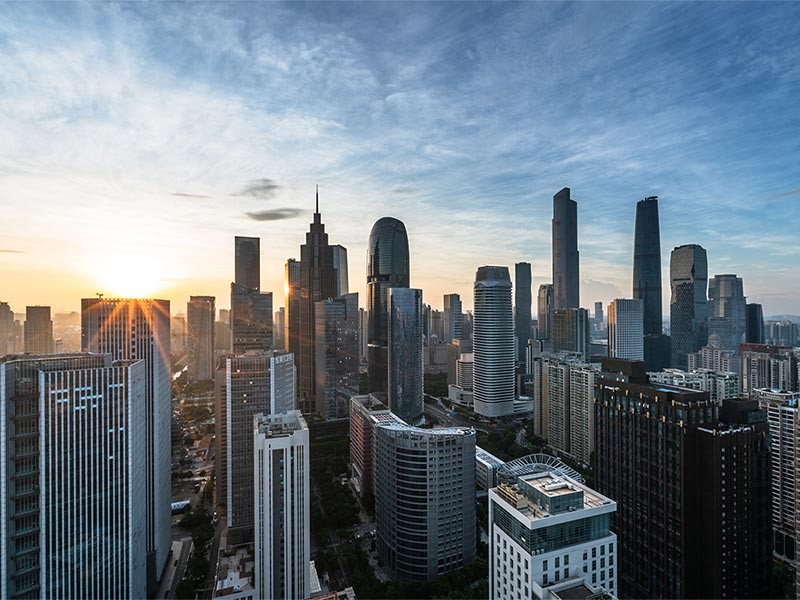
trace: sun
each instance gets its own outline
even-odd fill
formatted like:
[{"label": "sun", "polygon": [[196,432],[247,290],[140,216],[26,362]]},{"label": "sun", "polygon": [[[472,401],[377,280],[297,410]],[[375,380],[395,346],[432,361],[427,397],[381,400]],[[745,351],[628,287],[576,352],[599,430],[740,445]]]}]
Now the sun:
[{"label": "sun", "polygon": [[165,287],[164,265],[154,257],[138,255],[112,255],[103,256],[94,267],[94,278],[99,287],[98,292],[125,298],[148,298]]}]

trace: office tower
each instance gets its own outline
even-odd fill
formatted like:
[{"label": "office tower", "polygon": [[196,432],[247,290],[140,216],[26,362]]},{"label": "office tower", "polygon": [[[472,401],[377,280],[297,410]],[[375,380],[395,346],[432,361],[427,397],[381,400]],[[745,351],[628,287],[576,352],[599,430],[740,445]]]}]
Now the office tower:
[{"label": "office tower", "polygon": [[301,275],[300,262],[291,258],[285,263],[285,281],[284,285],[285,299],[285,318],[284,349],[299,356],[300,323],[300,299]]},{"label": "office tower", "polygon": [[643,362],[618,359],[605,359],[596,385],[595,398],[595,470],[597,491],[618,501],[617,512],[611,524],[619,539],[619,595],[640,598],[674,598],[695,597],[698,583],[691,575],[697,545],[696,532],[698,523],[696,482],[685,466],[692,454],[692,446],[699,424],[716,422],[717,406],[710,401],[707,393],[649,383]]},{"label": "office tower", "polygon": [[230,352],[231,350],[231,344],[230,311],[229,309],[219,309],[219,318],[215,323],[215,349],[219,351]]},{"label": "office tower", "polygon": [[41,436],[40,391],[40,373],[81,369],[97,369],[111,367],[110,357],[105,355],[73,354],[69,355],[25,356],[10,356],[0,359],[0,425],[5,433],[0,438],[0,455],[4,456],[0,463],[0,508],[4,525],[0,530],[0,564],[2,568],[0,579],[0,597],[15,599],[41,596],[41,517],[39,500],[41,468],[39,445]]},{"label": "office tower", "polygon": [[15,333],[14,320],[14,315],[8,303],[4,302],[0,302],[0,356],[14,353],[14,337]]},{"label": "office tower", "polygon": [[796,357],[790,347],[782,346],[751,344],[742,344],[740,348],[739,361],[741,394],[745,397],[752,397],[753,391],[757,389],[774,389],[790,391],[797,390],[798,385]]},{"label": "office tower", "polygon": [[386,391],[388,382],[388,289],[395,287],[409,288],[410,282],[409,275],[410,271],[408,238],[404,224],[393,217],[385,217],[378,220],[373,226],[369,237],[367,253],[367,309],[369,313],[368,352],[368,390],[376,392]]},{"label": "office tower", "polygon": [[235,283],[231,283],[231,320],[232,352],[237,354],[252,351],[269,351],[273,348],[272,329],[272,293],[263,293],[255,289],[245,288]]},{"label": "office tower", "polygon": [[335,271],[336,284],[335,285],[335,298],[349,293],[349,283],[348,270],[347,251],[345,247],[341,245],[332,245],[333,259],[333,267]]},{"label": "office tower", "polygon": [[[462,354],[472,353],[473,345],[471,340],[454,339],[447,347],[447,380],[448,384],[456,384],[456,375],[457,363]],[[470,389],[472,385],[472,382],[470,382]]]},{"label": "office tower", "polygon": [[203,381],[212,379],[214,375],[215,346],[214,335],[214,328],[216,312],[215,305],[215,298],[210,296],[191,296],[187,306],[188,354],[188,373],[190,381]]},{"label": "office tower", "polygon": [[746,299],[743,293],[743,287],[741,278],[731,274],[713,276],[709,281],[708,290],[708,332],[709,344],[733,353],[738,353],[739,345],[745,342],[746,316]]},{"label": "office tower", "polygon": [[187,352],[188,346],[187,320],[185,315],[179,314],[171,317],[170,321],[171,325],[170,329],[171,333],[171,345],[170,347],[172,356],[177,357],[181,357]]},{"label": "office tower", "polygon": [[39,461],[41,476],[37,482],[38,502],[29,497],[26,510],[40,513],[41,551],[41,588],[38,596],[45,598],[145,598],[147,593],[146,536],[146,502],[145,361],[118,361],[111,366],[40,372]]},{"label": "office tower", "polygon": [[285,338],[286,321],[285,318],[285,307],[281,306],[274,312],[273,327],[273,342],[275,350],[285,350],[286,343]]},{"label": "office tower", "polygon": [[643,301],[638,299],[615,299],[609,304],[608,313],[608,356],[613,357],[634,360],[644,360]]},{"label": "office tower", "polygon": [[800,392],[792,392],[775,389],[754,389],[751,397],[758,402],[759,406],[767,415],[771,440],[770,448],[772,469],[771,473],[773,548],[774,556],[794,568],[796,564],[796,498],[797,486],[796,471],[798,432],[798,401],[800,401]]},{"label": "office tower", "polygon": [[255,503],[255,569],[256,597],[280,600],[292,600],[309,598],[311,592],[310,573],[310,500],[309,431],[301,413],[295,410],[284,414],[266,416],[259,414],[251,421],[251,487],[254,491],[250,501]]},{"label": "office tower", "polygon": [[53,326],[51,318],[51,310],[49,306],[28,306],[26,309],[26,317],[24,330],[25,338],[25,352],[28,354],[50,354],[54,352],[53,333]]},{"label": "office tower", "polygon": [[462,316],[462,339],[471,341],[473,336],[473,311],[466,311]]},{"label": "office tower", "polygon": [[462,303],[459,294],[448,294],[444,296],[444,340],[448,343],[461,339],[463,334],[462,330],[463,324]]},{"label": "office tower", "polygon": [[687,364],[686,354],[694,352],[706,345],[708,336],[707,321],[708,310],[706,297],[707,281],[707,257],[705,249],[698,245],[693,244],[675,247],[671,253],[670,266],[671,296],[670,309],[670,332],[672,348],[672,367],[686,368]]},{"label": "office tower", "polygon": [[359,363],[366,363],[368,351],[369,313],[364,309],[359,307],[358,322],[359,328],[358,332],[359,336]]},{"label": "office tower", "polygon": [[526,348],[531,335],[531,325],[532,319],[531,308],[532,304],[531,291],[532,278],[531,271],[531,264],[526,262],[515,263],[514,296],[514,324],[517,349],[517,361],[524,361]]},{"label": "office tower", "polygon": [[319,213],[319,201],[317,192],[316,208],[309,231],[306,235],[306,242],[301,247],[300,271],[299,326],[299,353],[294,355],[298,371],[298,390],[300,397],[300,410],[304,413],[314,412],[316,408],[316,376],[315,359],[316,355],[315,332],[315,302],[336,297],[337,277],[333,261],[333,251]]},{"label": "office tower", "polygon": [[554,299],[554,309],[567,308],[576,308],[580,307],[579,278],[579,254],[577,246],[577,204],[570,196],[570,189],[565,187],[553,196],[552,245]]},{"label": "office tower", "polygon": [[99,297],[82,299],[82,351],[111,354],[113,360],[145,360],[146,392],[145,422],[147,448],[146,509],[148,595],[154,595],[156,582],[161,577],[170,550],[171,538],[170,524],[171,516],[171,416],[170,301],[153,299],[114,299]]},{"label": "office tower", "polygon": [[553,311],[551,339],[554,352],[576,352],[582,354],[587,360],[589,356],[590,327],[587,309],[579,308],[564,308]]},{"label": "office tower", "polygon": [[594,307],[594,318],[597,323],[602,324],[604,320],[603,311],[603,302],[595,302]]},{"label": "office tower", "polygon": [[422,290],[407,288],[390,288],[388,296],[389,313],[388,318],[388,399],[390,411],[411,425],[421,424],[423,417],[423,354],[422,317]]},{"label": "office tower", "polygon": [[[397,580],[428,581],[474,562],[476,552],[475,463],[475,430],[466,428],[420,429],[403,424],[378,424],[374,430],[374,475],[376,532],[379,560]],[[419,493],[424,488],[428,493]]]},{"label": "office tower", "polygon": [[482,266],[477,271],[474,286],[474,323],[473,338],[474,372],[474,410],[477,414],[489,417],[498,417],[512,414],[515,395],[515,372],[513,319],[511,301],[511,284],[508,268],[498,266]]},{"label": "office tower", "polygon": [[599,598],[605,590],[614,598],[617,593],[617,537],[608,527],[616,509],[616,503],[585,485],[558,472],[549,470],[516,477],[513,483],[502,482],[489,492],[489,598],[504,600],[558,598]]},{"label": "office tower", "polygon": [[260,290],[260,239],[257,237],[247,237],[235,236],[235,283],[247,289],[254,290]]},{"label": "office tower", "polygon": [[753,303],[746,303],[746,310],[745,343],[761,344],[765,344],[765,329],[764,324],[763,309],[761,304]]},{"label": "office tower", "polygon": [[644,334],[655,335],[662,333],[661,261],[658,197],[652,196],[639,201],[636,207],[636,214],[634,240],[633,277],[633,298],[642,300],[643,304]]},{"label": "office tower", "polygon": [[445,336],[445,330],[444,315],[443,311],[433,310],[429,310],[430,322],[428,332],[427,341],[430,342],[435,339],[443,340]]},{"label": "office tower", "polygon": [[539,286],[537,298],[537,312],[538,334],[538,339],[550,339],[551,336],[552,318],[554,307],[553,288],[553,284],[543,284]]},{"label": "office tower", "polygon": [[678,369],[669,368],[658,372],[648,372],[648,376],[651,382],[708,392],[711,401],[720,406],[723,400],[739,398],[739,372],[718,372],[708,369],[692,369],[688,372]]},{"label": "office tower", "polygon": [[352,467],[353,483],[362,497],[374,494],[373,480],[374,466],[373,445],[375,427],[382,423],[404,423],[401,419],[388,410],[388,406],[381,400],[385,393],[352,396],[350,403],[349,433],[350,441],[350,462]]},{"label": "office tower", "polygon": [[316,375],[316,412],[327,419],[348,417],[351,396],[359,393],[358,320],[358,293],[344,295],[332,300],[317,301],[315,320],[316,331],[315,335],[316,353],[315,361]]}]

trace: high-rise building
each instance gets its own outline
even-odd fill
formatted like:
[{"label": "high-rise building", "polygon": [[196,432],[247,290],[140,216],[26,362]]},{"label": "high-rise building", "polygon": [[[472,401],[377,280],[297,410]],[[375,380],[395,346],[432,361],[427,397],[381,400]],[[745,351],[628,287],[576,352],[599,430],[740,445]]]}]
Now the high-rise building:
[{"label": "high-rise building", "polygon": [[368,343],[369,321],[369,315],[366,309],[359,308],[359,314],[358,318],[359,322],[359,363],[366,363],[368,354]]},{"label": "high-rise building", "polygon": [[590,328],[588,310],[581,308],[563,308],[554,310],[552,320],[551,340],[554,352],[576,352],[582,354],[586,360],[589,356]]},{"label": "high-rise building", "polygon": [[304,413],[313,413],[316,408],[316,385],[315,302],[337,297],[337,273],[334,267],[333,256],[333,248],[329,243],[319,211],[319,201],[317,192],[316,208],[305,243],[301,247],[300,272],[300,297],[299,301],[300,317],[299,354],[294,355],[298,371],[299,408]]},{"label": "high-rise building", "polygon": [[285,307],[281,306],[274,312],[273,319],[273,343],[276,350],[285,350],[286,343],[285,340],[286,326],[285,311]]},{"label": "high-rise building", "polygon": [[444,341],[451,343],[455,340],[461,340],[463,335],[462,328],[463,324],[462,303],[459,294],[448,294],[444,296]]},{"label": "high-rise building", "polygon": [[634,360],[644,360],[644,347],[643,316],[644,302],[639,299],[615,299],[608,306],[608,356],[613,357]]},{"label": "high-rise building", "polygon": [[538,339],[550,339],[552,332],[552,317],[554,309],[553,284],[543,284],[539,286],[537,298],[537,313]]},{"label": "high-rise building", "polygon": [[401,419],[388,410],[386,403],[381,401],[386,393],[370,394],[351,397],[349,426],[350,448],[350,462],[352,467],[353,483],[363,498],[374,494],[373,482],[374,476],[374,430],[377,425],[383,423],[404,423]]},{"label": "high-rise building", "polygon": [[317,301],[315,319],[316,333],[315,337],[316,351],[315,365],[316,371],[316,412],[326,418],[344,418],[349,415],[350,397],[359,393],[358,321],[358,293],[351,293],[329,300]]},{"label": "high-rise building", "polygon": [[603,302],[595,302],[594,307],[594,318],[597,323],[602,324],[604,320],[603,309]]},{"label": "high-rise building", "polygon": [[742,344],[740,348],[739,361],[741,394],[746,397],[752,397],[753,391],[757,389],[775,389],[789,391],[798,390],[797,359],[790,347],[754,344]]},{"label": "high-rise building", "polygon": [[32,355],[0,357],[0,425],[4,433],[0,438],[0,505],[4,526],[0,530],[0,564],[2,568],[0,579],[0,597],[14,599],[42,596],[41,581],[42,524],[39,497],[41,486],[40,440],[42,416],[40,412],[40,375],[56,371],[109,368],[112,364],[109,355],[72,354],[39,356]]},{"label": "high-rise building", "polygon": [[708,312],[706,291],[708,281],[707,257],[705,249],[698,245],[693,244],[675,247],[671,253],[670,268],[671,294],[670,311],[670,330],[672,349],[672,367],[687,368],[687,354],[694,352],[706,345],[708,335],[707,320]]},{"label": "high-rise building", "polygon": [[388,299],[389,312],[388,319],[388,399],[390,411],[411,425],[421,424],[423,417],[423,347],[422,324],[422,290],[407,288],[390,288]]},{"label": "high-rise building", "polygon": [[569,370],[569,454],[584,465],[590,465],[595,448],[594,389],[596,380],[599,374],[599,368],[592,364],[572,364]]},{"label": "high-rise building", "polygon": [[40,512],[41,588],[38,595],[44,598],[143,598],[147,596],[146,533],[146,434],[145,403],[146,384],[145,361],[119,361],[110,366],[40,372],[39,459],[41,474],[37,482],[37,502],[29,496],[25,505],[26,512]]},{"label": "high-rise building", "polygon": [[800,324],[785,320],[783,321],[767,321],[765,324],[765,343],[773,345],[795,346],[800,344]]},{"label": "high-rise building", "polygon": [[254,492],[250,500],[255,504],[254,518],[255,530],[255,568],[256,598],[269,598],[277,600],[307,599],[311,593],[310,568],[310,500],[309,431],[301,413],[295,410],[287,413],[265,416],[259,413],[251,422],[251,488]]},{"label": "high-rise building", "polygon": [[232,352],[237,354],[252,351],[270,351],[273,345],[272,334],[272,292],[264,293],[232,283],[231,288],[231,320]]},{"label": "high-rise building", "polygon": [[24,331],[25,339],[25,352],[28,354],[50,354],[54,352],[53,329],[53,324],[51,318],[51,308],[48,306],[28,306],[26,309],[26,315]]},{"label": "high-rise building", "polygon": [[661,263],[658,197],[652,196],[639,201],[636,207],[636,214],[634,240],[633,279],[633,298],[643,300],[643,312],[644,334],[656,335],[662,333]]},{"label": "high-rise building", "polygon": [[569,308],[578,308],[580,304],[579,254],[577,244],[577,204],[570,196],[570,189],[565,187],[553,196],[552,241],[554,302],[554,309]]},{"label": "high-rise building", "polygon": [[605,591],[614,598],[617,592],[617,537],[610,529],[610,521],[616,509],[616,503],[585,485],[553,470],[518,476],[514,483],[501,482],[496,488],[489,490],[489,598],[505,600],[532,599],[602,598]]},{"label": "high-rise building", "polygon": [[532,304],[531,289],[532,281],[531,264],[527,262],[515,263],[514,296],[514,323],[518,361],[524,361],[526,348],[531,335],[532,316],[531,311]]},{"label": "high-rise building", "polygon": [[[462,354],[472,353],[473,345],[471,340],[454,339],[448,346],[447,371],[447,383],[450,385],[457,383],[456,379],[457,373],[456,374],[457,363]],[[471,390],[472,387],[472,382],[470,381],[469,386]]]},{"label": "high-rise building", "polygon": [[211,380],[214,375],[215,343],[214,332],[216,311],[215,306],[215,298],[211,296],[191,296],[187,306],[188,358],[188,373],[190,381],[200,381]]},{"label": "high-rise building", "polygon": [[285,318],[284,347],[285,351],[292,353],[296,356],[299,355],[300,325],[300,262],[294,259],[288,259],[285,265],[285,282],[284,286],[285,298]]},{"label": "high-rise building", "polygon": [[711,401],[720,406],[725,399],[734,399],[739,397],[739,372],[718,372],[708,369],[693,369],[687,372],[679,369],[670,368],[657,372],[648,372],[648,376],[651,382],[667,384],[672,386],[708,392]]},{"label": "high-rise building", "polygon": [[713,276],[709,281],[708,290],[708,330],[709,344],[718,347],[722,350],[738,354],[739,344],[745,343],[746,321],[746,299],[743,293],[742,279],[732,274]]},{"label": "high-rise building", "polygon": [[739,357],[734,353],[723,351],[718,348],[711,346],[704,346],[697,352],[687,354],[687,364],[689,372],[699,369],[708,369],[720,373],[738,373],[740,369],[740,364]]},{"label": "high-rise building", "polygon": [[706,393],[649,383],[643,362],[618,359],[605,359],[596,385],[595,398],[595,472],[598,491],[617,501],[617,512],[612,521],[612,528],[619,536],[619,594],[639,598],[674,598],[693,597],[698,583],[690,578],[691,564],[697,544],[695,533],[699,516],[696,510],[695,480],[691,480],[689,471],[682,468],[691,456],[691,438],[701,423],[716,422],[717,408]]},{"label": "high-rise building", "polygon": [[369,391],[379,392],[388,390],[388,289],[395,287],[409,288],[410,284],[409,275],[410,271],[408,238],[404,224],[397,219],[390,217],[383,217],[374,224],[370,233],[367,251],[367,310],[369,314],[368,349],[368,383]]},{"label": "high-rise building", "polygon": [[333,261],[333,266],[336,276],[335,297],[339,297],[349,293],[349,283],[348,270],[347,251],[345,247],[341,245],[332,245]]},{"label": "high-rise building", "polygon": [[[403,424],[378,424],[374,431],[374,476],[376,529],[379,560],[396,578],[401,580],[428,581],[470,564],[476,556],[475,449],[475,430],[464,428],[422,429]],[[424,488],[428,493],[419,493]]]},{"label": "high-rise building", "polygon": [[14,337],[15,333],[14,320],[14,314],[8,303],[4,302],[0,302],[0,356],[14,353]]},{"label": "high-rise building", "polygon": [[157,581],[162,575],[169,554],[171,542],[171,417],[170,304],[168,300],[146,299],[114,299],[98,297],[82,299],[82,351],[111,354],[113,360],[144,360],[146,381],[145,408],[146,454],[146,531],[148,595],[154,595]]},{"label": "high-rise building", "polygon": [[794,568],[797,564],[796,537],[797,516],[796,495],[798,490],[796,475],[798,434],[800,430],[798,406],[800,399],[800,392],[793,392],[774,389],[754,389],[751,397],[758,402],[760,408],[766,412],[770,431],[772,509],[773,549],[774,556]]},{"label": "high-rise building", "polygon": [[249,237],[235,236],[235,283],[247,289],[254,290],[260,290],[260,239],[256,237]]},{"label": "high-rise building", "polygon": [[746,316],[745,343],[766,344],[763,308],[761,304],[753,303],[746,303]]},{"label": "high-rise building", "polygon": [[224,352],[230,352],[232,339],[230,323],[230,309],[219,309],[219,318],[215,323],[215,349]]},{"label": "high-rise building", "polygon": [[511,281],[507,267],[493,266],[482,266],[477,271],[474,286],[474,325],[473,338],[474,372],[474,410],[477,414],[489,417],[498,417],[512,414],[515,396],[515,373],[513,319],[511,300]]},{"label": "high-rise building", "polygon": [[187,331],[187,321],[186,316],[182,314],[171,316],[171,352],[173,357],[181,357],[186,353],[188,348]]}]

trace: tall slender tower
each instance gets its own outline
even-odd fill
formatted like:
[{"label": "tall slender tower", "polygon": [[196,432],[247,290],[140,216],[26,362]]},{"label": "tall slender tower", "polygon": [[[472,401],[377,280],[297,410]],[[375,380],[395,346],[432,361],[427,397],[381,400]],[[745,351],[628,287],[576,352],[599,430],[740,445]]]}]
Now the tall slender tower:
[{"label": "tall slender tower", "polygon": [[644,335],[651,335],[662,334],[661,262],[659,217],[657,196],[652,196],[639,201],[636,207],[636,214],[634,240],[633,279],[633,299],[642,299],[644,314]]},{"label": "tall slender tower", "polygon": [[25,344],[25,352],[29,354],[48,354],[53,353],[54,349],[53,332],[53,324],[51,318],[51,308],[48,306],[28,306],[26,309],[26,317],[24,330]]},{"label": "tall slender tower", "polygon": [[463,324],[462,303],[459,294],[445,294],[443,298],[444,304],[444,337],[446,342],[450,343],[457,339],[462,339],[463,333]]},{"label": "tall slender tower", "polygon": [[215,341],[215,296],[191,296],[187,308],[188,356],[189,354],[188,366],[189,378],[193,381],[204,381],[213,379],[214,375]]},{"label": "tall slender tower", "polygon": [[733,274],[714,275],[709,281],[708,294],[708,327],[709,343],[722,350],[738,354],[740,344],[745,342],[746,326],[746,297],[744,296],[742,279]]},{"label": "tall slender tower", "polygon": [[672,366],[687,369],[687,354],[694,352],[706,344],[708,332],[707,327],[707,292],[708,272],[706,251],[701,245],[691,244],[674,248],[671,255],[670,268],[671,290],[670,317],[670,326],[672,342]]},{"label": "tall slender tower", "polygon": [[395,287],[409,288],[409,248],[406,230],[402,222],[392,217],[383,217],[374,224],[370,234],[367,251],[367,308],[369,315],[368,342],[368,383],[370,392],[380,392],[388,390],[388,289]]},{"label": "tall slender tower", "polygon": [[347,251],[345,247],[341,245],[332,245],[333,259],[333,264],[336,275],[336,285],[335,296],[337,297],[345,295],[349,293],[348,263],[347,255]]},{"label": "tall slender tower", "polygon": [[578,308],[580,304],[579,275],[579,253],[577,247],[577,204],[570,196],[570,188],[565,187],[553,196],[552,240],[554,300],[554,308]]},{"label": "tall slender tower", "polygon": [[420,424],[423,418],[423,346],[422,323],[422,290],[406,288],[390,288],[389,293],[388,349],[389,368],[388,373],[388,397],[390,410],[410,425]]},{"label": "tall slender tower", "polygon": [[512,414],[515,390],[515,374],[513,317],[511,303],[511,281],[507,267],[497,266],[482,266],[477,271],[474,285],[473,374],[474,409],[477,414],[489,417],[498,417]]},{"label": "tall slender tower", "polygon": [[306,243],[301,246],[300,287],[299,309],[300,317],[299,353],[296,357],[298,372],[298,390],[300,398],[300,410],[304,413],[314,412],[316,404],[315,360],[316,356],[315,333],[315,302],[336,297],[337,281],[333,249],[329,244],[319,210],[319,198],[317,189],[315,210],[309,232],[306,235]]},{"label": "tall slender tower", "polygon": [[517,361],[524,361],[527,344],[531,334],[531,325],[532,319],[531,308],[532,304],[531,289],[532,280],[531,271],[531,264],[527,262],[515,263],[514,298],[514,324],[517,349]]},{"label": "tall slender tower", "polygon": [[243,237],[235,236],[235,280],[231,285],[231,321],[232,353],[243,353],[250,350],[261,351],[271,350],[273,345],[272,334],[273,317],[272,312],[272,293],[260,293],[260,269],[259,238]]},{"label": "tall slender tower", "polygon": [[145,373],[146,491],[146,532],[148,596],[154,595],[156,582],[162,575],[170,549],[171,489],[171,417],[170,304],[168,300],[146,299],[112,299],[99,297],[82,299],[82,351],[111,354],[113,360],[145,360]]},{"label": "tall slender tower", "polygon": [[550,339],[552,335],[552,320],[554,307],[553,290],[553,284],[540,284],[538,291],[537,307],[538,327],[538,338],[545,340]]},{"label": "tall slender tower", "polygon": [[300,322],[300,262],[290,257],[285,264],[285,319],[284,350],[299,356]]}]

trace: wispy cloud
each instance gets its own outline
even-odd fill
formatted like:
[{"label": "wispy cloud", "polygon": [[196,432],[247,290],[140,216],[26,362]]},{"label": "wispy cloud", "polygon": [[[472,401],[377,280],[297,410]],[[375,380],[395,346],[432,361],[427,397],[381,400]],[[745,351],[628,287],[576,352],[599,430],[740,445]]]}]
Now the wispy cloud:
[{"label": "wispy cloud", "polygon": [[25,251],[9,249],[0,249],[0,253],[22,254],[28,253]]},{"label": "wispy cloud", "polygon": [[253,212],[247,212],[246,216],[255,221],[277,221],[295,218],[307,212],[301,209],[291,208],[278,208],[276,209],[272,209]]},{"label": "wispy cloud", "polygon": [[247,196],[260,199],[269,199],[275,196],[281,188],[274,180],[266,178],[262,178],[248,182],[243,188],[234,194],[238,196]]},{"label": "wispy cloud", "polygon": [[174,196],[189,198],[194,199],[207,199],[211,196],[200,194],[186,193],[182,192],[174,192],[170,194]]}]

